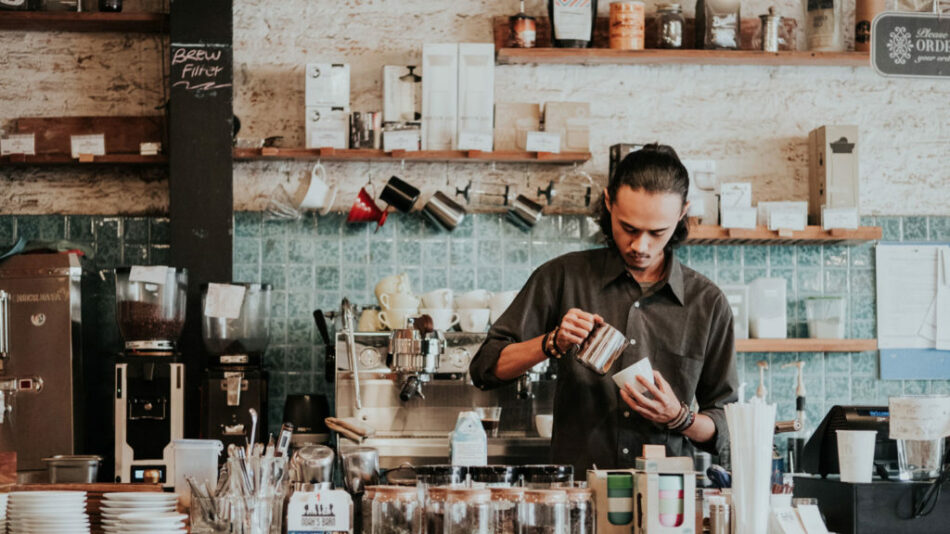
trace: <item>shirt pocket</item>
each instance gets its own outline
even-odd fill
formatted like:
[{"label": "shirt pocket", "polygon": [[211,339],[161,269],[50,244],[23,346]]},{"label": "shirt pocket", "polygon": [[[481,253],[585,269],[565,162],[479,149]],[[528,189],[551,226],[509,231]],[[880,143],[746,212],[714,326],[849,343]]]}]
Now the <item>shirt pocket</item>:
[{"label": "shirt pocket", "polygon": [[683,354],[687,351],[659,348],[656,352],[654,358],[651,362],[654,368],[660,372],[680,400],[689,404],[695,395],[697,383],[703,369],[704,361],[702,353],[697,352]]}]

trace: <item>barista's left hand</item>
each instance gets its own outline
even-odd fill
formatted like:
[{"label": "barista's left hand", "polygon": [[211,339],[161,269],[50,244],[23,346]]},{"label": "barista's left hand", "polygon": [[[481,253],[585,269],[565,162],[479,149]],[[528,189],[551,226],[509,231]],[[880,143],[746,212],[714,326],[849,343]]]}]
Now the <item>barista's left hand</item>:
[{"label": "barista's left hand", "polygon": [[659,371],[654,370],[654,377],[656,385],[652,384],[640,375],[635,378],[654,397],[651,399],[638,392],[628,383],[621,391],[622,398],[631,408],[649,420],[661,424],[665,424],[673,420],[679,415],[682,405],[668,383],[662,376]]}]

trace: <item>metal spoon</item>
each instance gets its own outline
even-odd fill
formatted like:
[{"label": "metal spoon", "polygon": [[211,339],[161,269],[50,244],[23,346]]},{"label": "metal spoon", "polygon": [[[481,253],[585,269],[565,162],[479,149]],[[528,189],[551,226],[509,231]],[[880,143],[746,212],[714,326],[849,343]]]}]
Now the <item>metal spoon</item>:
[{"label": "metal spoon", "polygon": [[256,433],[258,422],[258,416],[257,412],[254,408],[250,408],[249,411],[251,418],[252,423],[250,435],[247,440],[247,453],[248,457],[253,456],[253,449],[256,439]]}]

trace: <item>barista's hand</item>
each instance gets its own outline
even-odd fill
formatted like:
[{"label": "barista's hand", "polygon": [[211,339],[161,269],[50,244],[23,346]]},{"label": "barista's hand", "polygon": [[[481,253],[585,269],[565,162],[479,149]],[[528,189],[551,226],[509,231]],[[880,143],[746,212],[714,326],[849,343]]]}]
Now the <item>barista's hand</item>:
[{"label": "barista's hand", "polygon": [[679,415],[682,405],[668,383],[658,371],[654,370],[654,377],[656,386],[641,376],[637,376],[636,380],[650,392],[654,399],[650,399],[638,392],[628,383],[621,391],[622,398],[631,408],[649,420],[661,424],[665,424],[673,420]]},{"label": "barista's hand", "polygon": [[579,345],[586,339],[596,324],[605,322],[602,317],[596,314],[592,314],[576,308],[572,308],[563,317],[560,324],[560,329],[554,341],[559,349],[562,353],[566,352],[572,345]]}]

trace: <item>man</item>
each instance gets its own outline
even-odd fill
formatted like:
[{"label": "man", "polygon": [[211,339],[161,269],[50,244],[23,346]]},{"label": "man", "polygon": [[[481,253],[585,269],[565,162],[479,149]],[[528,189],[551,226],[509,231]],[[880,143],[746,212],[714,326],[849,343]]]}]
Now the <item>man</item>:
[{"label": "man", "polygon": [[[608,183],[601,202],[600,224],[607,247],[564,255],[539,267],[501,318],[494,325],[469,367],[474,383],[483,390],[510,383],[539,362],[552,357],[558,364],[552,443],[552,461],[573,465],[579,474],[592,467],[615,468],[632,466],[644,444],[665,444],[669,455],[692,455],[694,445],[717,454],[729,444],[723,406],[736,399],[737,381],[734,351],[733,315],[724,295],[711,281],[680,263],[671,250],[687,237],[688,174],[671,147],[650,145],[625,157]],[[580,364],[572,355],[598,322],[606,322],[625,333],[631,344],[604,377]],[[646,357],[654,368],[655,385],[638,377],[650,394],[642,395],[630,384],[618,389],[610,376]],[[700,410],[694,413],[690,408],[694,398]]]}]

